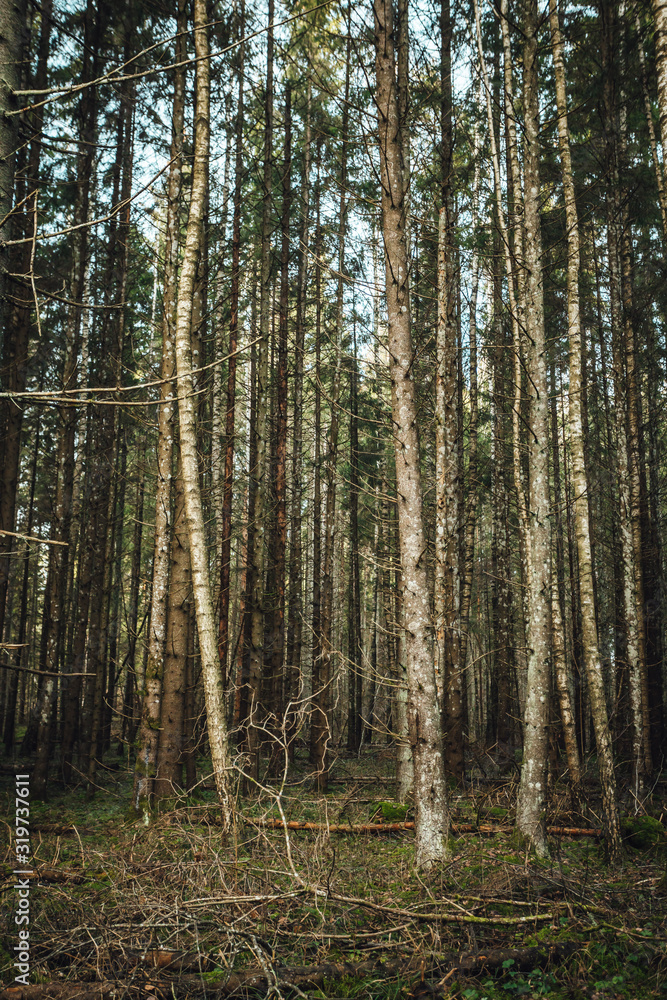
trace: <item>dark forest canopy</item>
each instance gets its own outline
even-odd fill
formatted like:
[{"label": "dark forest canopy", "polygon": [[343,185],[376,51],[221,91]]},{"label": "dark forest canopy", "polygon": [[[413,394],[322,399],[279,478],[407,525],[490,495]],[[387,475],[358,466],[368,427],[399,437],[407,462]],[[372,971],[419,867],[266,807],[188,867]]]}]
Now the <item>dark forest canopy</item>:
[{"label": "dark forest canopy", "polygon": [[583,775],[595,772],[607,854],[620,859],[619,794],[641,798],[663,769],[666,741],[666,484],[667,8],[662,0],[577,5],[548,0],[344,4],[159,2],[0,2],[0,165],[2,300],[0,523],[0,698],[4,754],[31,759],[34,796],[83,781],[92,797],[105,756],[118,748],[134,770],[133,810],[148,820],[157,801],[195,784],[198,753],[215,779],[223,827],[230,824],[237,787],[245,796],[300,755],[323,794],[336,747],[396,746],[396,800],[414,796],[417,862],[427,866],[447,852],[448,790],[479,774],[520,767],[515,827],[538,856],[549,854],[545,817],[554,780],[565,781],[573,809],[584,808]]}]

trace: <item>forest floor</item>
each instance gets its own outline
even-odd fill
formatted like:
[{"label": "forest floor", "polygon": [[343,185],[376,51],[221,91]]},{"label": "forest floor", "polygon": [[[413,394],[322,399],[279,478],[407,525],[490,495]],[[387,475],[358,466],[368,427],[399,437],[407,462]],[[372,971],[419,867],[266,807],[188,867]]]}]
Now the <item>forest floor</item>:
[{"label": "forest floor", "polygon": [[[477,1000],[514,997],[605,998],[667,996],[667,898],[663,898],[666,853],[661,830],[641,815],[661,820],[664,798],[655,788],[629,833],[624,866],[608,869],[598,837],[563,835],[562,829],[597,827],[593,785],[586,818],[565,812],[566,794],[555,788],[549,813],[551,860],[532,860],[518,847],[510,829],[518,784],[508,776],[451,793],[453,829],[449,862],[427,874],[414,871],[414,832],[395,826],[407,817],[394,802],[393,749],[373,746],[356,755],[340,752],[334,760],[329,793],[316,794],[303,748],[284,785],[266,783],[260,795],[238,800],[237,825],[227,837],[220,830],[214,796],[206,781],[189,796],[167,802],[149,825],[127,818],[133,780],[127,762],[110,754],[99,791],[91,801],[82,789],[54,789],[48,803],[31,802],[30,987],[13,982],[16,943],[14,854],[9,841],[3,853],[0,958],[1,1000],[107,1000],[124,998],[272,997],[352,998],[452,997]],[[0,810],[13,825],[14,765],[3,764],[0,775]],[[388,832],[332,832],[334,826],[383,823]],[[295,821],[319,825],[316,829],[287,829]]]}]

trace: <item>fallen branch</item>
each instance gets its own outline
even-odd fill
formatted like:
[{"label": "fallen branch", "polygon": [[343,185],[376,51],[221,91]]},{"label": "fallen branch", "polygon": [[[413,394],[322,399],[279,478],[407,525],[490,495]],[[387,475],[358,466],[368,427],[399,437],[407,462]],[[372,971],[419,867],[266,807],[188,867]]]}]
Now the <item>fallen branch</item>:
[{"label": "fallen branch", "polygon": [[[88,879],[99,877],[100,876],[93,873],[83,874],[80,872],[57,868],[50,866],[33,866],[32,868],[21,872],[21,878],[56,884],[79,884]],[[8,879],[15,877],[13,871],[10,867],[5,865],[0,869],[3,878]]]},{"label": "fallen branch", "polygon": [[[414,830],[415,825],[413,821],[385,823],[351,824],[329,824],[307,821],[289,821],[285,824],[279,819],[259,819],[245,818],[246,824],[269,829],[282,829],[286,826],[287,830],[358,834],[371,833],[388,833]],[[454,823],[450,827],[451,834],[475,833],[485,835],[492,835],[513,832],[514,827],[485,824],[479,825]],[[547,828],[547,833],[554,836],[584,836],[598,838],[602,836],[602,830],[598,828],[587,828],[551,826]]]},{"label": "fallen branch", "polygon": [[408,917],[416,921],[439,923],[469,923],[491,925],[514,925],[541,922],[554,919],[554,911],[523,916],[510,917],[492,916],[477,916],[448,898],[441,901],[459,907],[459,912],[422,913],[396,907],[392,907],[376,903],[356,897],[343,896],[332,893],[326,893],[327,898],[333,902],[343,903],[358,906],[378,912],[389,913],[403,917]]}]

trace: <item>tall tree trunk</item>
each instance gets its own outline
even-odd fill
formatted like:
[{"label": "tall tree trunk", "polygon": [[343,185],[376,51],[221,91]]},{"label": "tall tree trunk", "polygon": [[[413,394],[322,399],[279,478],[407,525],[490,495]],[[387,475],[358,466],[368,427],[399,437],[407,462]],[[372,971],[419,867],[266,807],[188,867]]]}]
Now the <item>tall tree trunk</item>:
[{"label": "tall tree trunk", "polygon": [[[459,654],[462,671],[466,671],[467,652],[470,641],[470,615],[473,575],[475,532],[479,499],[478,466],[478,431],[479,417],[478,394],[478,379],[477,310],[480,269],[479,254],[475,246],[471,262],[471,284],[468,334],[470,374],[469,379],[470,411],[468,469],[468,491],[464,541],[464,561],[461,585],[461,606],[460,610],[461,632]],[[479,130],[476,122],[473,131],[473,152],[475,159],[472,208],[472,233],[476,234],[478,222],[479,186],[480,175],[479,162],[480,149]]]},{"label": "tall tree trunk", "polygon": [[297,725],[296,702],[302,697],[301,664],[303,614],[302,518],[301,513],[303,498],[303,387],[310,219],[311,123],[311,83],[310,78],[307,85],[307,103],[305,132],[303,177],[301,187],[301,250],[298,268],[295,337],[292,462],[291,472],[292,494],[288,599],[286,702],[293,707],[287,721],[289,740],[289,753],[293,756]]},{"label": "tall tree trunk", "polygon": [[[14,190],[15,159],[19,136],[19,121],[15,91],[18,87],[23,58],[26,0],[2,0],[0,7],[0,220],[0,329],[2,333],[2,352],[0,369],[3,392],[22,392],[26,383],[28,341],[30,329],[29,305],[27,320],[9,327],[7,323],[6,276],[11,270],[8,249],[3,245],[11,237],[14,224],[11,215]],[[1,532],[13,532],[14,527],[23,409],[10,399],[0,400],[0,437],[3,441],[3,457],[0,472],[0,637],[4,626],[10,566],[11,536]],[[27,249],[29,265],[23,271],[29,271],[30,248],[26,246],[18,248],[24,259]],[[37,131],[41,126],[41,113],[37,112]],[[39,137],[32,147],[39,149]],[[21,288],[19,294],[25,296],[26,290]]]},{"label": "tall tree trunk", "polygon": [[452,29],[449,0],[442,0],[441,7],[441,197],[438,245],[438,297],[436,407],[436,560],[435,593],[437,669],[442,673],[442,703],[444,738],[445,770],[459,783],[463,777],[463,732],[461,664],[459,660],[460,644],[460,574],[459,555],[460,503],[458,401],[458,336],[452,180],[453,161],[451,57]]},{"label": "tall tree trunk", "polygon": [[555,550],[553,554],[551,594],[552,604],[552,640],[553,672],[559,704],[561,721],[573,806],[580,811],[582,807],[581,796],[581,763],[576,734],[576,719],[572,696],[571,655],[571,643],[567,643],[567,633],[565,623],[566,613],[562,511],[562,500],[557,399],[555,371],[555,364],[552,357],[550,378],[551,406],[551,441],[553,460],[553,476]]},{"label": "tall tree trunk", "polygon": [[203,224],[208,184],[210,145],[210,75],[207,0],[194,0],[194,29],[196,64],[195,86],[196,112],[191,196],[176,310],[175,346],[178,383],[179,436],[195,608],[213,772],[221,809],[223,829],[228,829],[232,819],[226,714],[208,569],[208,559],[199,472],[192,368],[191,341],[192,304],[198,261],[203,243]]},{"label": "tall tree trunk", "polygon": [[[104,695],[107,685],[108,601],[113,571],[113,526],[114,508],[109,493],[117,470],[119,430],[119,410],[103,405],[94,420],[93,488],[95,492],[96,536],[93,543],[99,563],[91,596],[88,642],[88,662],[95,675],[93,699],[85,705],[90,707],[90,725],[86,714],[83,718],[86,724],[86,737],[90,733],[90,746],[85,746],[83,759],[88,782],[87,794],[92,797],[97,786],[96,777],[97,766],[102,754],[102,722]],[[105,310],[101,322],[100,365],[98,375],[101,385],[116,386],[120,384],[125,326],[126,298],[134,144],[135,81],[129,79],[121,83],[118,116],[116,157],[113,170],[113,203],[123,205],[117,220],[110,221],[104,305],[117,307]],[[125,26],[124,59],[129,61],[136,40],[134,16]]]},{"label": "tall tree trunk", "polygon": [[[175,68],[172,110],[172,132],[169,173],[167,185],[167,209],[164,248],[164,266],[160,402],[158,406],[157,477],[153,555],[153,579],[146,668],[143,687],[139,692],[142,707],[135,767],[133,795],[133,809],[147,821],[152,800],[157,762],[169,594],[172,468],[176,413],[174,390],[179,397],[183,387],[173,381],[176,364],[174,340],[176,317],[179,245],[179,210],[182,180],[182,155],[185,100],[186,69],[184,65]],[[187,14],[184,0],[178,0],[176,63],[183,63],[186,55],[186,38]]]},{"label": "tall tree trunk", "polygon": [[255,435],[256,439],[256,461],[251,473],[254,483],[255,511],[250,562],[252,569],[251,632],[249,679],[249,722],[247,736],[249,758],[247,766],[251,776],[256,779],[259,775],[260,740],[258,727],[263,673],[265,577],[265,531],[270,471],[268,458],[270,397],[269,390],[269,358],[272,296],[271,237],[273,110],[274,0],[268,0],[267,63],[264,116],[263,191],[261,234],[261,257],[259,341],[257,363]]},{"label": "tall tree trunk", "polygon": [[408,679],[410,730],[415,776],[416,861],[420,867],[440,862],[447,853],[448,814],[441,744],[441,730],[430,636],[430,612],[425,561],[426,544],[423,529],[421,503],[421,480],[413,363],[408,275],[408,256],[405,232],[405,196],[407,187],[402,156],[402,139],[396,94],[395,58],[393,40],[393,12],[391,0],[376,0],[374,7],[376,90],[378,114],[380,166],[388,328],[397,490],[397,499],[403,594],[403,616]]},{"label": "tall tree trunk", "polygon": [[319,791],[325,792],[328,786],[327,749],[331,736],[329,721],[330,705],[330,693],[334,656],[334,583],[336,500],[340,389],[342,365],[342,345],[344,314],[344,294],[345,246],[347,219],[347,156],[350,80],[351,32],[348,6],[345,84],[341,132],[342,138],[338,235],[338,276],[336,302],[336,327],[334,347],[334,372],[330,398],[330,420],[327,436],[327,450],[325,466],[326,494],[323,531],[324,545],[321,579],[321,637],[322,647],[318,690],[313,691],[315,702],[312,725],[315,730],[315,737],[311,739],[315,746],[316,783]]},{"label": "tall tree trunk", "polygon": [[232,253],[229,352],[226,410],[224,475],[221,520],[220,591],[219,654],[221,667],[226,687],[228,682],[230,581],[233,484],[235,437],[236,381],[239,322],[239,302],[242,194],[244,173],[243,164],[244,86],[245,46],[243,42],[245,27],[245,4],[242,0],[239,17],[238,34],[240,42],[237,67],[238,93],[235,132],[235,172],[234,205],[232,229]]},{"label": "tall tree trunk", "polygon": [[542,284],[541,231],[539,212],[539,121],[537,61],[538,25],[535,0],[528,0],[524,25],[523,85],[525,129],[523,206],[525,225],[524,259],[526,270],[524,290],[526,331],[529,344],[527,362],[530,390],[529,500],[530,504],[530,539],[528,569],[528,662],[526,704],[524,715],[524,749],[516,817],[517,827],[540,856],[548,855],[545,823],[546,787],[550,701],[551,571],[549,511],[550,507],[548,464],[548,396],[546,370],[546,351]]},{"label": "tall tree trunk", "polygon": [[321,574],[322,570],[321,537],[322,516],[321,509],[321,374],[322,267],[321,184],[322,138],[320,134],[317,143],[316,228],[315,255],[316,259],[315,270],[316,323],[315,334],[314,419],[313,522],[313,576],[312,599],[312,682],[313,707],[311,717],[310,744],[310,761],[315,767],[318,763],[320,750],[321,714],[315,697],[321,686],[322,656],[322,641]]},{"label": "tall tree trunk", "polygon": [[349,615],[348,620],[349,649],[348,656],[348,684],[347,745],[349,750],[356,751],[360,749],[362,732],[362,685],[363,677],[361,615],[361,592],[359,538],[359,466],[357,360],[356,314],[353,318],[353,355],[350,372],[350,481],[349,485],[350,549],[350,586],[348,598]]},{"label": "tall tree trunk", "polygon": [[562,39],[555,0],[550,0],[550,17],[556,86],[559,143],[568,235],[568,325],[569,347],[569,424],[574,494],[574,512],[579,574],[579,587],[582,621],[583,653],[596,741],[604,814],[605,839],[610,859],[616,864],[622,854],[613,759],[595,614],[588,502],[588,486],[584,461],[584,430],[582,420],[582,361],[579,286],[580,249],[578,216],[571,158]]},{"label": "tall tree trunk", "polygon": [[284,152],[283,167],[281,265],[279,313],[279,332],[277,378],[276,453],[275,474],[276,528],[274,536],[274,567],[275,579],[270,674],[270,710],[275,719],[274,723],[276,734],[281,732],[283,721],[283,668],[285,648],[285,591],[287,532],[287,508],[286,497],[288,401],[288,352],[289,264],[290,251],[289,230],[292,194],[291,187],[292,128],[291,113],[291,84],[286,85],[284,117]]}]

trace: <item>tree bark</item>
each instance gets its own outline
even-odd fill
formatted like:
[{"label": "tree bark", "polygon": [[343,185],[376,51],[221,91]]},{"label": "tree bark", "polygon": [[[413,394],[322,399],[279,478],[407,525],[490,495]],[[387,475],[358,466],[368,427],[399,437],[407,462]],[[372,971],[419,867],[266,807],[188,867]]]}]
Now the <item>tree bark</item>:
[{"label": "tree bark", "polygon": [[407,187],[402,158],[402,139],[396,94],[395,58],[393,42],[393,12],[391,0],[376,0],[374,7],[376,91],[379,132],[379,145],[388,329],[396,470],[399,537],[403,591],[403,616],[408,679],[410,730],[415,776],[416,863],[420,867],[440,862],[447,854],[448,813],[441,743],[442,738],[430,636],[430,614],[425,559],[426,546],[422,521],[421,486],[410,319],[410,303],[408,291],[408,256],[405,232],[405,198]]},{"label": "tree bark", "polygon": [[580,258],[578,217],[571,159],[562,39],[555,0],[550,0],[550,15],[558,113],[559,148],[563,181],[568,237],[568,323],[570,390],[569,399],[569,424],[574,494],[574,512],[579,574],[579,589],[581,605],[583,650],[597,748],[604,814],[605,841],[611,862],[618,863],[622,852],[613,759],[595,614],[588,502],[588,486],[584,461],[584,431],[582,421],[582,400],[581,329],[579,295],[579,274]]},{"label": "tree bark", "polygon": [[[179,213],[182,179],[182,159],[186,74],[185,65],[175,68],[172,110],[172,132],[169,173],[167,185],[167,209],[164,245],[164,264],[160,401],[158,406],[157,477],[155,504],[155,528],[153,550],[153,578],[147,658],[143,689],[139,693],[142,707],[137,749],[132,803],[135,812],[147,821],[152,802],[157,761],[169,594],[170,542],[172,525],[171,508],[171,491],[176,412],[174,404],[175,338],[179,245]],[[176,63],[185,61],[187,14],[184,0],[179,0],[177,23]]]},{"label": "tree bark", "polygon": [[219,650],[220,662],[224,680],[228,685],[229,667],[229,624],[233,481],[235,440],[237,350],[238,346],[242,192],[244,175],[243,156],[244,92],[245,46],[243,40],[245,29],[245,4],[242,0],[238,24],[239,48],[237,68],[238,92],[235,131],[235,173],[234,204],[232,228],[232,260],[230,288],[231,302],[230,307],[229,352],[226,407],[224,476],[221,518],[220,591]]},{"label": "tree bark", "polygon": [[194,0],[194,27],[196,63],[195,89],[196,105],[194,156],[190,205],[176,310],[175,346],[178,383],[179,435],[195,607],[213,772],[221,809],[223,828],[228,828],[232,820],[226,712],[208,570],[208,557],[200,486],[191,353],[191,314],[198,259],[202,247],[204,214],[208,183],[210,135],[210,68],[206,0]]},{"label": "tree bark", "polygon": [[168,607],[160,708],[159,742],[156,760],[156,775],[154,785],[154,796],[158,799],[174,795],[182,786],[185,711],[187,671],[188,636],[191,595],[191,570],[182,476],[177,474],[175,482],[175,495],[170,559],[171,563],[168,596]]},{"label": "tree bark", "polygon": [[255,511],[250,562],[252,567],[251,632],[249,678],[249,717],[247,734],[248,772],[257,780],[259,773],[260,736],[258,726],[262,716],[261,695],[263,675],[265,576],[265,532],[270,468],[268,458],[269,432],[269,358],[272,296],[271,237],[273,106],[274,0],[268,0],[267,61],[264,116],[263,188],[262,197],[260,302],[259,332],[260,340],[257,353],[255,430],[256,460],[251,473],[254,483]]}]

